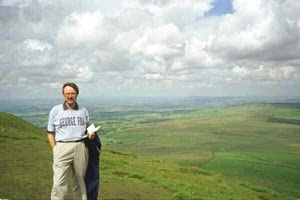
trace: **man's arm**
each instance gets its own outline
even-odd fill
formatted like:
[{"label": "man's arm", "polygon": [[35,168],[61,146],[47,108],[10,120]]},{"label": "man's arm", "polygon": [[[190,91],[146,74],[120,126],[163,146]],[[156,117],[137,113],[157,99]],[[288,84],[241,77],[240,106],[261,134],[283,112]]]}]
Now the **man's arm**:
[{"label": "man's arm", "polygon": [[55,135],[53,133],[47,132],[47,135],[48,141],[52,149],[53,151],[53,149],[56,144],[55,139]]}]

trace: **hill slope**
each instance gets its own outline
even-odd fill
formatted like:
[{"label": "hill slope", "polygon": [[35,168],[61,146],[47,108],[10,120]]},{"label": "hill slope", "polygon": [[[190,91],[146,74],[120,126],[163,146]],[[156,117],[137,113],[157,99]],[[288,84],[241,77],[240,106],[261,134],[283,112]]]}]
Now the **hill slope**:
[{"label": "hill slope", "polygon": [[[99,198],[104,199],[288,199],[290,198],[280,196],[269,190],[251,185],[247,183],[236,180],[228,179],[217,173],[200,169],[196,167],[184,167],[166,162],[137,157],[136,155],[106,149],[104,149],[101,156],[101,189]],[[0,112],[0,199],[49,199],[52,182],[52,154],[49,146],[46,141],[44,131],[12,115]]]},{"label": "hill slope", "polygon": [[[187,113],[182,112],[169,115],[157,114],[155,118],[146,115],[139,117],[145,121],[150,118],[149,123],[134,123],[126,128],[121,128],[106,135],[103,135],[103,140],[109,147],[119,151],[131,152],[141,156],[163,160],[186,166],[195,166],[203,169],[212,170],[223,174],[231,178],[238,179],[275,190],[285,196],[292,196],[298,200],[300,196],[299,184],[300,172],[300,139],[299,141],[300,126],[295,124],[287,123],[287,122],[300,120],[299,104],[246,104],[237,106],[223,108],[223,107],[206,108],[200,109]],[[284,120],[269,122],[269,118],[284,119]]]}]

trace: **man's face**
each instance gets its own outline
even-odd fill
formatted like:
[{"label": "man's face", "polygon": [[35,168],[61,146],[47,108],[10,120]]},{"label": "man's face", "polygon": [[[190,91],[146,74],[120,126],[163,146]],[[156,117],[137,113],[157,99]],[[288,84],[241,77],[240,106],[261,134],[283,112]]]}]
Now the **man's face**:
[{"label": "man's face", "polygon": [[69,104],[71,104],[75,103],[75,102],[77,98],[77,94],[76,90],[69,86],[66,86],[63,91],[65,92],[63,93],[65,101]]}]

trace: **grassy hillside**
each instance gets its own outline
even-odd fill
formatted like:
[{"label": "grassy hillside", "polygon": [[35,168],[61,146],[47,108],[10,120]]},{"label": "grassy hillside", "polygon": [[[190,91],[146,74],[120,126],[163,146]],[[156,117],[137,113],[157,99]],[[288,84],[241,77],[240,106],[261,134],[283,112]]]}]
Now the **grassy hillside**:
[{"label": "grassy hillside", "polygon": [[[122,153],[114,150],[104,149],[101,156],[101,189],[99,199],[293,199],[286,196],[282,196],[265,188],[254,186],[246,182],[235,179],[229,179],[218,173],[201,169],[197,167],[186,167],[162,161],[150,159],[142,158],[130,153]],[[12,115],[0,112],[0,199],[49,199],[52,182],[52,154],[49,146],[45,138],[45,133],[40,129]]]},{"label": "grassy hillside", "polygon": [[[124,151],[133,152],[141,156],[160,159],[178,164],[182,166],[199,166],[203,169],[212,170],[223,174],[227,177],[238,179],[276,190],[285,196],[292,196],[296,199],[300,199],[300,126],[286,121],[291,120],[300,120],[300,111],[298,107],[267,104],[250,104],[234,107],[202,109],[186,114],[179,113],[172,115],[173,119],[168,116],[168,120],[163,116],[157,116],[161,121],[152,122],[153,118],[148,123],[138,124],[128,128],[109,134],[105,139],[110,147],[120,151]],[[275,118],[286,119],[276,122],[269,122],[269,118]]]}]

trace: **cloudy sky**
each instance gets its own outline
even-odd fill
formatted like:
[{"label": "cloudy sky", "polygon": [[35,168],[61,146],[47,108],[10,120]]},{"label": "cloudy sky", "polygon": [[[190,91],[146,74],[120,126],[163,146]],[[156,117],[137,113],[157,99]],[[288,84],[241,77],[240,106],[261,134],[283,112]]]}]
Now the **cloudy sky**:
[{"label": "cloudy sky", "polygon": [[61,87],[64,82],[72,81],[79,85],[81,96],[87,97],[98,96],[195,96],[294,95],[300,95],[300,0],[127,0],[0,0],[0,98],[51,98],[60,97]]}]

